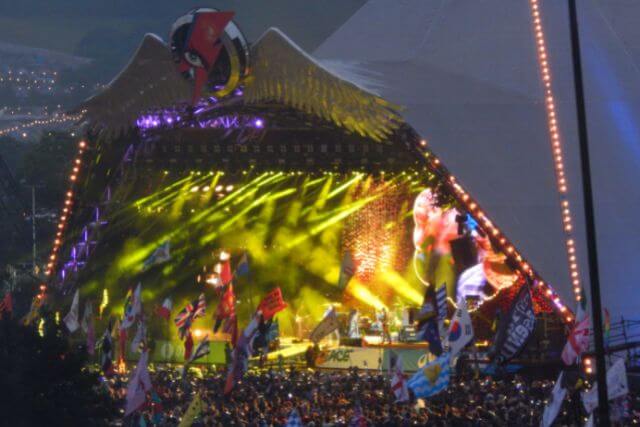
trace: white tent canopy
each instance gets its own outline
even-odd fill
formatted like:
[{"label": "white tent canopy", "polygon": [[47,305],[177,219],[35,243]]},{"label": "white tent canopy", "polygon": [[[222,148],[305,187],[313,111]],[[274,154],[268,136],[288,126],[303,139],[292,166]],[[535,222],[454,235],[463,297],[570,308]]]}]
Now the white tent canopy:
[{"label": "white tent canopy", "polygon": [[[380,82],[379,94],[404,108],[405,120],[429,141],[431,148],[539,272],[557,290],[569,306],[574,305],[552,155],[529,3],[498,0],[435,0],[427,2],[420,0],[370,0],[313,53],[320,59],[355,64]],[[634,297],[634,278],[640,276],[640,265],[634,258],[640,251],[640,232],[633,221],[640,199],[640,129],[640,75],[638,67],[640,56],[640,31],[629,16],[640,16],[640,5],[626,0],[609,1],[605,7],[593,0],[579,1],[595,194],[603,303],[617,320],[615,315],[636,316],[639,297]],[[588,283],[574,95],[566,2],[540,0],[541,11],[553,79],[553,86],[565,158],[582,282]]]}]

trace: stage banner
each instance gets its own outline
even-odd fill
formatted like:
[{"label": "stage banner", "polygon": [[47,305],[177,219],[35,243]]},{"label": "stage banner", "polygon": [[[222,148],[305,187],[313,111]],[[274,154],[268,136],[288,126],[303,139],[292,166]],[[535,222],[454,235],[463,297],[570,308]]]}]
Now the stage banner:
[{"label": "stage banner", "polygon": [[[150,361],[154,363],[184,363],[185,350],[183,343],[179,341],[156,340],[150,356]],[[225,364],[225,342],[219,341],[211,341],[209,345],[210,353],[195,361],[194,364]],[[127,360],[136,360],[140,354],[130,353],[127,354]]]},{"label": "stage banner", "polygon": [[323,338],[328,335],[339,327],[339,322],[335,310],[331,310],[320,322],[316,327],[310,334],[309,339],[315,343],[318,343]]},{"label": "stage banner", "polygon": [[341,347],[322,351],[316,359],[316,366],[320,368],[339,369],[347,369],[352,367],[356,367],[360,369],[370,369],[377,370],[381,368],[384,353],[384,349],[378,348]]},{"label": "stage banner", "polygon": [[496,343],[496,363],[502,364],[508,361],[519,353],[524,347],[535,326],[535,314],[533,308],[533,303],[529,286],[530,285],[526,284],[521,288],[501,329],[504,328],[498,335],[501,339]]}]

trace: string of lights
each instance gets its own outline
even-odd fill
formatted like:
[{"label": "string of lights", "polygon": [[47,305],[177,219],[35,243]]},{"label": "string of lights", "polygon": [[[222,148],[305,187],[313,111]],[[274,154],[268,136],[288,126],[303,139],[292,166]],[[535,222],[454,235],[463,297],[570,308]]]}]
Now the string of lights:
[{"label": "string of lights", "polygon": [[[87,142],[83,140],[79,142],[76,156],[73,162],[72,172],[69,177],[69,186],[66,193],[61,215],[58,222],[56,234],[45,272],[48,277],[53,274],[61,245],[64,240],[63,235],[72,211],[74,199],[74,191],[80,172],[83,154],[87,146]],[[43,282],[40,288],[40,293],[37,298],[43,298],[46,293],[47,287]]]},{"label": "string of lights", "polygon": [[530,0],[530,5],[538,59],[544,90],[546,112],[551,142],[557,185],[561,206],[563,229],[565,237],[570,277],[576,301],[581,301],[581,284],[576,255],[575,240],[573,233],[573,224],[570,203],[568,199],[568,186],[565,171],[565,162],[560,137],[554,97],[552,87],[552,81],[541,16],[539,0]]},{"label": "string of lights", "polygon": [[4,129],[0,129],[0,136],[4,136],[15,132],[19,132],[33,127],[67,123],[72,122],[78,121],[81,117],[81,115],[70,115],[62,114],[46,119],[39,119],[35,120],[25,123],[15,125]]}]

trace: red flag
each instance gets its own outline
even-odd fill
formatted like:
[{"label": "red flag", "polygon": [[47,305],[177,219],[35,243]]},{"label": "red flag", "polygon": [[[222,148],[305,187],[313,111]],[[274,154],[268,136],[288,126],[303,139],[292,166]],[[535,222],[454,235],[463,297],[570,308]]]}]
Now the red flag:
[{"label": "red flag", "polygon": [[280,288],[278,287],[265,296],[259,305],[258,310],[262,312],[264,319],[267,320],[271,319],[276,313],[286,308],[287,306],[282,297],[282,293]]},{"label": "red flag", "polygon": [[216,323],[214,329],[216,333],[223,319],[228,319],[235,315],[235,296],[233,286],[234,285],[230,283],[227,288],[220,301],[217,307],[215,315]]},{"label": "red flag", "polygon": [[4,297],[2,301],[0,303],[0,313],[6,312],[10,315],[11,315],[13,310],[13,306],[12,297],[10,292],[7,292]]},{"label": "red flag", "polygon": [[189,360],[191,356],[194,344],[192,335],[190,331],[187,334],[184,344],[185,350],[184,358],[185,360]]},{"label": "red flag", "polygon": [[222,252],[220,256],[220,264],[218,264],[219,271],[215,271],[218,273],[223,286],[231,283],[233,276],[232,276],[230,260],[230,256],[227,252]]},{"label": "red flag", "polygon": [[156,307],[155,311],[156,315],[166,320],[169,320],[171,313],[172,306],[172,302],[170,298],[166,298],[163,303],[161,307]]}]

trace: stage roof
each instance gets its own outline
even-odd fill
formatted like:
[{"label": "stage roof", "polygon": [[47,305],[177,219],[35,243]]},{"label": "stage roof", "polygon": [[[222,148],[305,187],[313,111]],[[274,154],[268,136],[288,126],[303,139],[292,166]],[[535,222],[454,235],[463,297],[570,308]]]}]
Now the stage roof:
[{"label": "stage roof", "polygon": [[[404,107],[404,117],[429,143],[431,148],[479,202],[488,214],[570,306],[573,300],[549,135],[529,2],[490,0],[467,2],[408,0],[370,0],[313,53],[317,58],[355,65],[379,81],[379,95]],[[634,221],[640,202],[640,133],[637,119],[640,115],[640,29],[634,24],[640,14],[640,4],[623,0],[600,2],[589,0],[579,3],[596,208],[603,302],[615,318],[637,316],[638,298],[634,292],[634,278],[640,276],[640,264],[635,260],[640,250],[640,231]],[[548,51],[571,202],[582,282],[588,283],[577,134],[566,2],[540,1],[542,21]]]}]

